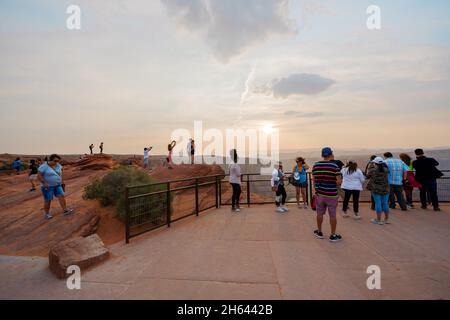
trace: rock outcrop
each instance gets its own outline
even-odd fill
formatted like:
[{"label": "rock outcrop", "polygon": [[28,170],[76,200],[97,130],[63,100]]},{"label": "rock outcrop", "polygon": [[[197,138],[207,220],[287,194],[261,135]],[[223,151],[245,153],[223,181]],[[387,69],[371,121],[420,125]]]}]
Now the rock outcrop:
[{"label": "rock outcrop", "polygon": [[68,276],[67,271],[68,267],[74,265],[79,267],[83,271],[109,258],[109,251],[98,236],[95,234],[88,237],[78,237],[64,241],[52,247],[49,253],[49,265],[51,272],[55,274],[59,278],[64,278]]}]

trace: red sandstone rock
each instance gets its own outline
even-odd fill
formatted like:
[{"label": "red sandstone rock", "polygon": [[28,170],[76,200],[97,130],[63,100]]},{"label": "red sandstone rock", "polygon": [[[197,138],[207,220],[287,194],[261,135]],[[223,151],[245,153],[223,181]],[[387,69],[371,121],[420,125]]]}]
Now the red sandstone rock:
[{"label": "red sandstone rock", "polygon": [[80,237],[67,240],[51,248],[49,254],[49,265],[50,269],[57,277],[62,279],[68,276],[67,272],[67,268],[72,265],[78,266],[82,271],[99,263],[109,258],[109,250],[104,245],[98,235],[94,234],[86,238]]}]

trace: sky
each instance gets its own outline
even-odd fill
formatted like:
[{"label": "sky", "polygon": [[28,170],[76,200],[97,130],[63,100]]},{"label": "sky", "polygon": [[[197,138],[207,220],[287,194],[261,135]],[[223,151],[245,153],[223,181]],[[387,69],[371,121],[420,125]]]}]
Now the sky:
[{"label": "sky", "polygon": [[[450,1],[314,0],[135,0],[131,1],[109,0],[57,0],[0,0],[0,153],[42,154],[53,153],[71,154],[86,153],[91,142],[98,146],[102,140],[108,153],[140,154],[145,146],[154,146],[153,153],[165,153],[172,131],[182,128],[193,131],[194,121],[203,121],[203,128],[275,128],[279,130],[281,149],[297,150],[327,146],[338,148],[427,148],[449,146],[450,94]],[[67,7],[74,4],[81,8],[81,30],[70,30],[66,27]],[[371,4],[381,9],[381,30],[369,30],[366,23],[369,16],[366,11]]]}]

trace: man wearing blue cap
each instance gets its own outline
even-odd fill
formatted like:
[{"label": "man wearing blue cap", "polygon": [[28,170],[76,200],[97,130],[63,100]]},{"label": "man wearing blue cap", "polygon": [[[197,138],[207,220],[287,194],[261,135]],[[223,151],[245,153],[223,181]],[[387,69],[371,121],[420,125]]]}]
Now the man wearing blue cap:
[{"label": "man wearing blue cap", "polygon": [[341,183],[341,177],[339,167],[334,161],[332,148],[326,147],[322,149],[323,161],[320,161],[315,164],[312,170],[312,182],[314,187],[313,189],[316,195],[317,217],[317,225],[318,229],[314,231],[314,235],[319,239],[323,239],[322,227],[323,217],[327,210],[330,217],[331,233],[329,240],[332,242],[336,242],[341,240],[342,236],[336,233],[337,221],[336,214],[338,203],[338,187]]}]

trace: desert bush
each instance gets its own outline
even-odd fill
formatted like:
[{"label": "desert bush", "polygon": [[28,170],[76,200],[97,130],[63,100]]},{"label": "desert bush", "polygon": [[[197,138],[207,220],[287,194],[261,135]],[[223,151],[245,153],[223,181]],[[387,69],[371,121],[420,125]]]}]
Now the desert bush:
[{"label": "desert bush", "polygon": [[[148,184],[157,183],[154,179],[149,176],[145,171],[139,168],[128,166],[121,166],[106,174],[104,177],[91,180],[90,184],[85,187],[84,194],[84,199],[99,199],[102,206],[108,206],[115,205],[119,218],[124,221],[126,216],[125,213],[125,190],[127,186],[145,185],[136,189],[132,189],[130,195],[160,191],[165,189],[164,185],[148,186]],[[159,212],[164,209],[166,204],[158,206],[153,207]],[[164,197],[159,197],[160,199],[164,199]]]}]

